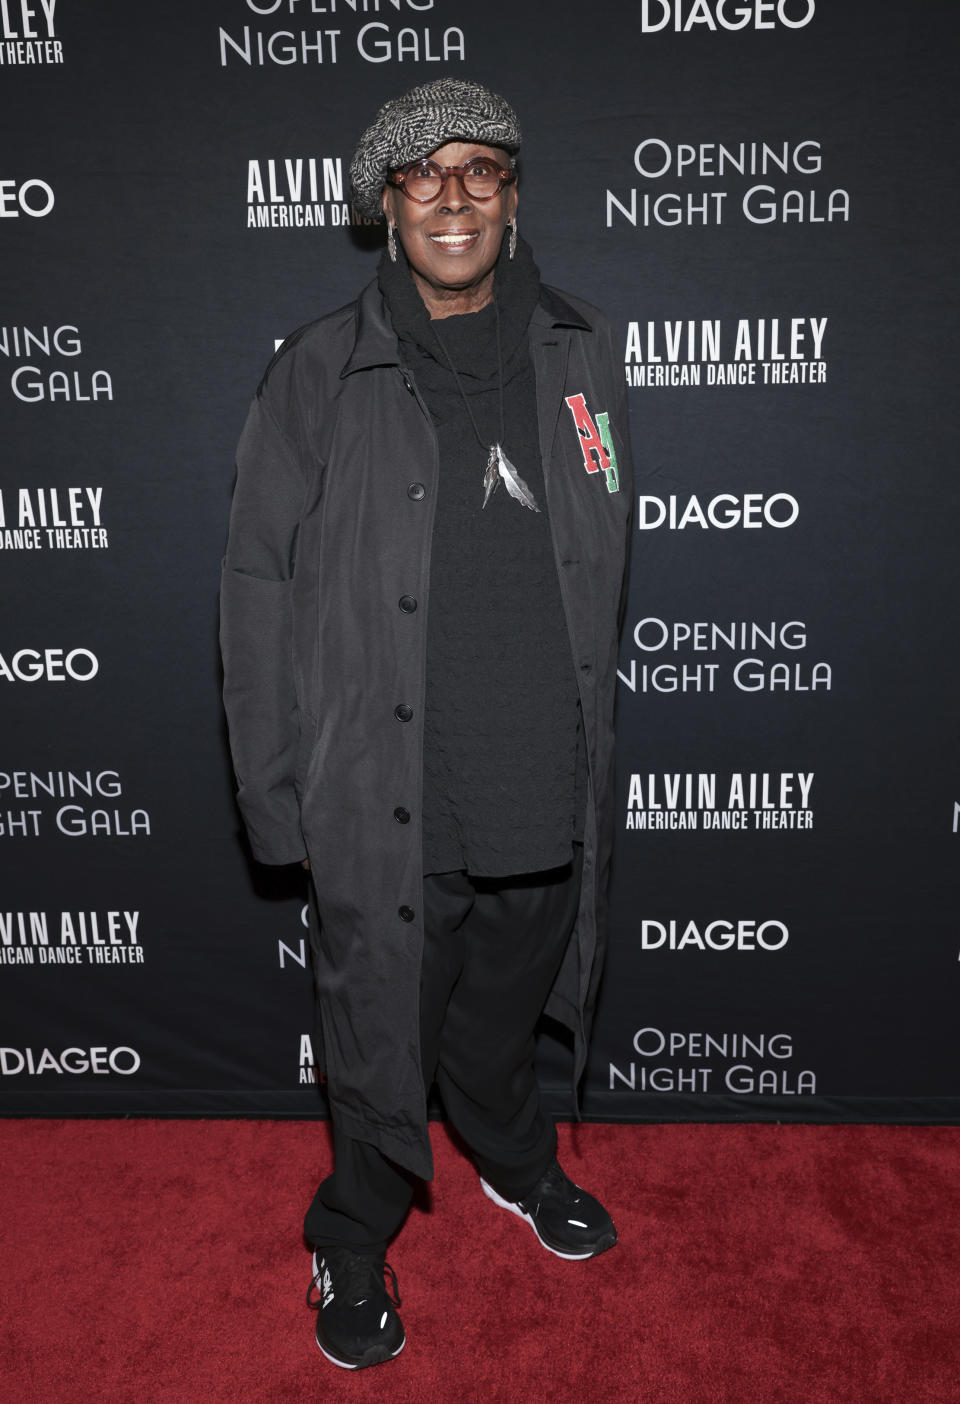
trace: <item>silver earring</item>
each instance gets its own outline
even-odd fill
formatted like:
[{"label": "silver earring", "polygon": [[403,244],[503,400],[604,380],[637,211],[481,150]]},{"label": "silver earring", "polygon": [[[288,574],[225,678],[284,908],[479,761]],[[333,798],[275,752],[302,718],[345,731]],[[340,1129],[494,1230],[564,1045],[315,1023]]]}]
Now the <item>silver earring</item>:
[{"label": "silver earring", "polygon": [[394,264],[397,260],[397,251],[394,230],[394,226],[388,224],[387,242],[387,246],[390,259]]},{"label": "silver earring", "polygon": [[510,232],[508,242],[508,255],[511,260],[514,258],[517,242],[517,224],[515,218],[509,222]]}]

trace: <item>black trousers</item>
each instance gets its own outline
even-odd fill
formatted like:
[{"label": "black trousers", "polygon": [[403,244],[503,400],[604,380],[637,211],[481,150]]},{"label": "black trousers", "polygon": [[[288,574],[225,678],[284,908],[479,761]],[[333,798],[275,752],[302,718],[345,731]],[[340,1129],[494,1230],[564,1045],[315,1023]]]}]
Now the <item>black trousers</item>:
[{"label": "black trousers", "polygon": [[[561,963],[575,920],[579,900],[582,848],[576,844],[574,861],[561,868],[507,879],[471,878],[465,871],[428,876],[424,880],[425,941],[421,980],[421,1048],[425,1088],[437,1081],[448,1117],[471,1150],[479,1172],[504,1198],[519,1199],[534,1185],[556,1154],[556,1127],[542,1112],[534,1067],[534,1029]],[[334,1123],[335,1169],[320,1185],[304,1220],[305,1237],[314,1246],[344,1244],[359,1252],[380,1254],[407,1214],[416,1180],[369,1143],[345,1135]]]}]

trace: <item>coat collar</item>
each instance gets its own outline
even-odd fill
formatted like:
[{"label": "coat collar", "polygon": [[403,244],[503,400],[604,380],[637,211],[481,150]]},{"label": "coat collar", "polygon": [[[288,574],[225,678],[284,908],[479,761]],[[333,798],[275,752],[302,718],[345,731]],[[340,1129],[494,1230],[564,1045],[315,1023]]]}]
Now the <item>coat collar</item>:
[{"label": "coat collar", "polygon": [[592,332],[592,327],[584,318],[562,295],[558,290],[543,283],[539,303],[534,313],[532,321],[542,326],[557,327],[569,327]]},{"label": "coat collar", "polygon": [[[352,351],[340,373],[341,380],[356,371],[374,367],[400,364],[398,340],[388,317],[385,302],[376,280],[372,280],[363,290],[356,304],[356,337]],[[591,332],[591,326],[556,289],[542,284],[540,299],[531,319],[540,328],[571,327]]]},{"label": "coat collar", "polygon": [[344,378],[356,371],[378,366],[399,365],[399,349],[397,337],[388,318],[385,301],[375,278],[363,290],[356,304],[356,337],[351,354],[340,372],[340,379]]}]

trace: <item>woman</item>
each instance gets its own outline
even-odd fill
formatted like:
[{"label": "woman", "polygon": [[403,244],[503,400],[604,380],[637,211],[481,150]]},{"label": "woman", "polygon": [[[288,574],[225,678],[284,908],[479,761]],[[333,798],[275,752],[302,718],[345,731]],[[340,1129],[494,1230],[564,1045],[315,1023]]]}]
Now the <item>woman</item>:
[{"label": "woman", "polygon": [[556,1130],[541,1108],[533,1069],[534,1025],[544,1009],[573,1029],[579,1079],[599,972],[607,866],[617,632],[629,527],[629,457],[623,381],[609,327],[590,306],[545,287],[517,227],[518,120],[506,101],[475,83],[441,78],[387,104],[361,139],[351,169],[358,212],[387,219],[388,249],[359,301],[302,329],[283,344],[259,388],[242,439],[221,598],[225,693],[241,807],[257,859],[310,866],[314,909],[311,933],[336,1162],[306,1214],[305,1235],[314,1246],[318,1345],[333,1363],[352,1369],[392,1358],[404,1345],[403,1327],[384,1285],[385,1247],[409,1208],[413,1176],[433,1177],[425,1098],[436,1077],[450,1118],[472,1151],[486,1195],[530,1224],[543,1246],[565,1258],[589,1258],[616,1243],[607,1210],[568,1180],[556,1162]]}]

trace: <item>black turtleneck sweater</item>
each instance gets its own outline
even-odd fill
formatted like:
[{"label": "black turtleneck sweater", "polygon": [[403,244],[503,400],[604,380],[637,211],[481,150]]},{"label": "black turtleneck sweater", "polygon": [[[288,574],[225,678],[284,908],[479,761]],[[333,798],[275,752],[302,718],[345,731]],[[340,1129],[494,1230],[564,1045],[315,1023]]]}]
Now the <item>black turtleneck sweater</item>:
[{"label": "black turtleneck sweater", "polygon": [[[401,356],[431,414],[439,443],[439,491],[433,533],[427,637],[423,815],[424,873],[464,869],[474,875],[496,877],[541,871],[570,861],[572,840],[581,837],[585,793],[577,689],[551,537],[539,445],[535,379],[528,344],[528,325],[540,293],[540,278],[527,245],[519,239],[515,260],[499,259],[494,303],[477,312],[430,321],[401,250],[395,266],[384,255],[377,274],[400,345]],[[533,493],[541,512],[534,513],[509,496],[503,482],[482,509],[488,446],[497,440]],[[463,402],[468,401],[482,444]],[[449,368],[455,366],[463,394]]]}]

